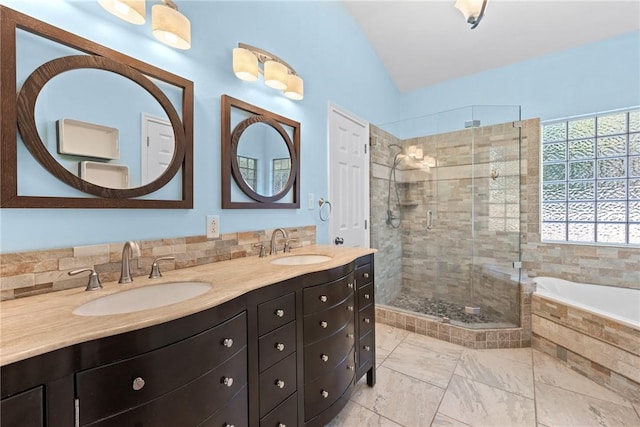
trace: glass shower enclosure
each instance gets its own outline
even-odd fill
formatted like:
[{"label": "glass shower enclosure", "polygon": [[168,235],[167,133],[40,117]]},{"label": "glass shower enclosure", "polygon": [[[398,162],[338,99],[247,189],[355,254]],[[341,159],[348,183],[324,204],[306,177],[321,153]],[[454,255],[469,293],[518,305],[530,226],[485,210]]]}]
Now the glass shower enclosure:
[{"label": "glass shower enclosure", "polygon": [[469,328],[493,328],[518,326],[520,322],[520,226],[522,208],[520,186],[524,176],[520,158],[520,106],[471,106],[464,108],[372,127],[371,208],[371,246],[378,249],[376,259],[377,301],[392,308],[432,317]]}]

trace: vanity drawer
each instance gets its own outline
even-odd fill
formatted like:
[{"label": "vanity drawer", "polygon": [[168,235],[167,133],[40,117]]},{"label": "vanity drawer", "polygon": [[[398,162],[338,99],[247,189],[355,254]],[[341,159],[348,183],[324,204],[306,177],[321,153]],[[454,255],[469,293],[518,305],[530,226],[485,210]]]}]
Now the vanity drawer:
[{"label": "vanity drawer", "polygon": [[288,398],[260,420],[260,427],[293,427],[297,426],[297,419],[298,415],[297,410],[297,393],[295,393]]},{"label": "vanity drawer", "polygon": [[363,286],[358,288],[358,303],[361,310],[365,307],[373,303],[374,301],[374,284],[371,282]]},{"label": "vanity drawer", "polygon": [[264,416],[279,404],[287,397],[296,391],[297,376],[296,375],[296,353],[294,353],[259,375],[259,407],[260,417]]},{"label": "vanity drawer", "polygon": [[375,320],[375,306],[372,304],[359,311],[359,316],[358,314],[359,322],[359,337],[363,336],[373,329],[373,327]]},{"label": "vanity drawer", "polygon": [[261,372],[295,351],[296,343],[296,322],[294,321],[277,329],[259,338],[259,368]]},{"label": "vanity drawer", "polygon": [[375,356],[375,351],[374,333],[373,331],[368,334],[359,340],[358,355],[358,368],[360,369],[364,367],[369,362],[374,363],[373,357]]},{"label": "vanity drawer", "polygon": [[303,304],[304,314],[307,315],[328,309],[341,302],[352,293],[354,289],[353,280],[353,275],[351,274],[332,282],[303,289]]},{"label": "vanity drawer", "polygon": [[187,384],[152,401],[116,415],[88,424],[83,406],[82,398],[80,398],[80,424],[95,427],[150,426],[157,427],[195,426],[217,411],[221,409],[242,389],[246,387],[247,377],[247,364],[246,349],[243,349],[240,353],[223,364]]},{"label": "vanity drawer", "polygon": [[345,326],[350,321],[354,318],[354,295],[350,294],[347,298],[337,305],[327,310],[310,315],[304,317],[304,344],[307,345],[315,342],[334,334],[337,331]]},{"label": "vanity drawer", "polygon": [[44,410],[43,387],[41,386],[29,390],[1,400],[0,403],[0,425],[3,427],[40,427],[44,426]]},{"label": "vanity drawer", "polygon": [[282,297],[277,298],[273,300],[262,303],[258,305],[258,327],[259,335],[262,335],[286,324],[295,319],[295,293],[290,293]]},{"label": "vanity drawer", "polygon": [[306,383],[314,380],[320,376],[333,370],[334,367],[344,361],[344,359],[353,349],[355,344],[354,335],[354,321],[350,321],[346,327],[337,332],[333,335],[304,348],[304,379]]},{"label": "vanity drawer", "polygon": [[314,417],[334,403],[347,389],[353,382],[355,372],[354,367],[355,363],[354,358],[354,354],[352,351],[347,358],[339,365],[335,369],[335,373],[324,376],[310,383],[305,384],[305,400],[304,404],[305,412],[305,419],[308,420]]},{"label": "vanity drawer", "polygon": [[77,395],[80,399],[82,407],[81,418],[84,424],[150,401],[187,383],[210,371],[246,347],[247,328],[246,323],[246,313],[244,312],[224,323],[199,334],[176,343],[132,358],[79,372],[76,376]]},{"label": "vanity drawer", "polygon": [[364,265],[357,267],[355,271],[355,276],[356,282],[359,287],[372,282],[373,278],[373,263],[369,263]]},{"label": "vanity drawer", "polygon": [[248,427],[248,395],[247,386],[246,386],[232,398],[231,402],[201,423],[197,427],[221,427],[225,426],[244,427]]}]

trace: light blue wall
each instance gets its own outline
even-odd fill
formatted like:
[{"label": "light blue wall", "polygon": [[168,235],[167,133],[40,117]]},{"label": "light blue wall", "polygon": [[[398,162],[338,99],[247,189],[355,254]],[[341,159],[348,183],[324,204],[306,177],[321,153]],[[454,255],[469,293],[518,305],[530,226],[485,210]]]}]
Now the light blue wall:
[{"label": "light blue wall", "polygon": [[[192,22],[193,48],[185,52],[172,49],[159,43],[151,36],[150,21],[139,27],[125,23],[103,11],[95,0],[72,2],[61,0],[0,0],[3,4],[194,81],[195,85],[194,154],[194,210],[156,210],[0,209],[1,252],[9,252],[129,240],[204,234],[204,221],[207,214],[220,214],[222,232],[317,224],[320,243],[327,242],[327,225],[319,220],[317,210],[306,210],[306,194],[326,197],[327,125],[327,107],[329,100],[376,125],[476,105],[522,105],[522,118],[540,117],[546,119],[603,111],[640,104],[640,31],[585,46],[435,85],[406,94],[399,93],[358,26],[340,3],[331,1],[178,1],[180,9]],[[301,210],[221,210],[220,203],[220,94],[227,94],[291,118],[302,123],[301,146]],[[289,62],[305,78],[305,100],[298,102],[288,100],[259,82],[249,83],[235,79],[231,69],[231,52],[240,41],[272,52]]]},{"label": "light blue wall", "polygon": [[402,95],[400,101],[400,117],[405,118],[427,115],[472,105],[522,105],[522,119],[539,117],[544,120],[605,111],[633,106],[640,104],[640,32],[633,32],[625,35],[484,72],[434,85]]},{"label": "light blue wall", "polygon": [[[306,210],[306,193],[314,193],[316,197],[326,197],[327,115],[329,101],[371,122],[382,122],[396,113],[399,93],[357,25],[339,2],[310,2],[178,1],[179,8],[191,20],[193,47],[188,51],[180,51],[162,45],[151,36],[150,15],[145,26],[130,25],[107,13],[94,1],[73,2],[58,0],[1,0],[7,6],[194,81],[195,93],[194,128],[194,210],[76,209],[1,209],[1,252],[11,252],[129,240],[205,234],[205,215],[219,214],[223,233],[246,230],[316,224],[320,243],[327,241],[326,223],[319,221],[317,210]],[[301,210],[222,210],[220,188],[220,94],[227,94],[301,122]],[[260,82],[250,83],[236,79],[231,68],[231,52],[240,41],[272,52],[291,64],[305,80],[305,100],[292,101]],[[41,179],[49,179],[46,172]]]}]

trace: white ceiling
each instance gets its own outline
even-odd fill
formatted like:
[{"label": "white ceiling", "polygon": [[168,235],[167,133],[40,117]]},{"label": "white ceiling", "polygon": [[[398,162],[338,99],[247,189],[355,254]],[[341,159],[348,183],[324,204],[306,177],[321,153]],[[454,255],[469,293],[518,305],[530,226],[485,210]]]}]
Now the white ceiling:
[{"label": "white ceiling", "polygon": [[440,82],[491,69],[623,34],[640,29],[640,0],[489,0],[484,18],[476,29],[471,30],[460,12],[454,8],[455,0],[389,1],[343,0],[348,10],[359,24],[400,91],[407,92]]}]

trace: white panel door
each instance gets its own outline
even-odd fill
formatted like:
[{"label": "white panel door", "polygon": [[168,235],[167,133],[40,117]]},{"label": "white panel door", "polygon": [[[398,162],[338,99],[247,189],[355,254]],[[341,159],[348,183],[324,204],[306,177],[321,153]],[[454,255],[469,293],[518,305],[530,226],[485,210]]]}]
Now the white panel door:
[{"label": "white panel door", "polygon": [[173,156],[175,143],[173,129],[169,121],[164,120],[147,115],[143,115],[143,129],[142,160],[142,186],[153,181],[163,174],[171,162]]},{"label": "white panel door", "polygon": [[333,106],[329,106],[329,200],[332,205],[332,213],[330,217],[330,242],[343,241],[345,246],[358,247],[369,247],[369,232],[368,228],[369,208],[369,127],[367,123]]}]

